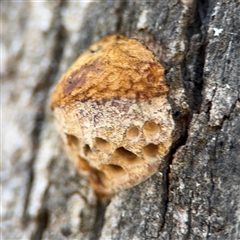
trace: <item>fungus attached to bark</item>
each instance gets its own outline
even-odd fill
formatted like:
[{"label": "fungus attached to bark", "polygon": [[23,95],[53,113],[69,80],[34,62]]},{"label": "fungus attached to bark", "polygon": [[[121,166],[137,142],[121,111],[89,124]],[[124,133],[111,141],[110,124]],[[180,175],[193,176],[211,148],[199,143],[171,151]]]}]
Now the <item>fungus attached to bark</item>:
[{"label": "fungus attached to bark", "polygon": [[107,37],[92,45],[88,50],[84,52],[61,78],[52,96],[51,103],[58,129],[62,138],[69,157],[80,171],[88,175],[95,191],[100,194],[107,195],[117,191],[137,184],[149,177],[156,172],[164,157],[168,152],[172,142],[172,132],[174,128],[174,124],[171,114],[171,108],[167,98],[168,88],[164,78],[164,69],[151,52],[146,47],[136,40],[114,35]]}]

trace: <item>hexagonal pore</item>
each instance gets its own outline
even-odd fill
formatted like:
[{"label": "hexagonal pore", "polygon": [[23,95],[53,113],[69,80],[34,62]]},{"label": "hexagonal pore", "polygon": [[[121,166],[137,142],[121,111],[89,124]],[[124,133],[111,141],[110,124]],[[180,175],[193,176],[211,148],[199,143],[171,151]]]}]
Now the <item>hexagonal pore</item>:
[{"label": "hexagonal pore", "polygon": [[85,144],[83,148],[83,153],[84,151],[85,156],[89,155],[92,151],[89,145],[87,144]]},{"label": "hexagonal pore", "polygon": [[108,153],[111,151],[111,147],[112,148],[110,143],[105,140],[101,138],[96,137],[95,140],[95,146],[97,150],[98,148],[98,150],[103,152]]},{"label": "hexagonal pore", "polygon": [[81,170],[89,172],[91,171],[91,167],[88,162],[88,161],[79,156],[78,157],[78,165]]},{"label": "hexagonal pore", "polygon": [[159,127],[155,122],[151,121],[147,122],[146,122],[143,127],[143,132],[146,137],[150,139],[151,139],[155,138],[159,136],[159,131],[160,131]]},{"label": "hexagonal pore", "polygon": [[101,167],[102,169],[109,178],[114,178],[122,176],[126,174],[126,172],[121,166],[113,164],[109,164],[107,165],[101,165]]},{"label": "hexagonal pore", "polygon": [[121,162],[124,162],[124,165],[129,164],[134,164],[141,163],[142,161],[142,159],[141,159],[135,154],[130,151],[129,151],[123,147],[121,147],[117,149],[116,150],[112,158],[115,161],[119,164],[121,164]]},{"label": "hexagonal pore", "polygon": [[142,148],[142,152],[145,159],[148,160],[148,159],[150,160],[154,158],[156,159],[159,152],[158,149],[158,145],[152,144],[152,143]]},{"label": "hexagonal pore", "polygon": [[99,187],[105,186],[108,186],[109,182],[109,181],[106,176],[105,173],[91,166],[90,165],[88,161],[83,158],[79,156],[78,157],[78,165],[81,170],[88,173],[91,177],[90,179],[92,183],[93,184],[95,189],[97,189],[99,185]]},{"label": "hexagonal pore", "polygon": [[79,141],[77,137],[73,135],[69,134],[66,134],[67,142],[70,147],[74,147],[73,146],[77,147],[79,145]]},{"label": "hexagonal pore", "polygon": [[126,133],[126,137],[130,140],[135,141],[137,140],[140,134],[139,129],[135,126],[133,126],[129,128]]}]

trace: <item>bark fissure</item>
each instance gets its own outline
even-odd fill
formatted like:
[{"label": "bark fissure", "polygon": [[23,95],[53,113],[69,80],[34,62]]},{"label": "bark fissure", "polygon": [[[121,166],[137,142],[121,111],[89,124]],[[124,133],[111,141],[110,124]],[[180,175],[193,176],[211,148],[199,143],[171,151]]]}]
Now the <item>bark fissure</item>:
[{"label": "bark fissure", "polygon": [[120,5],[117,10],[118,19],[117,20],[116,27],[116,31],[119,32],[120,32],[122,22],[123,18],[123,14],[127,6],[127,2],[126,1],[122,1],[120,4]]},{"label": "bark fissure", "polygon": [[38,214],[36,219],[35,220],[37,224],[36,223],[36,228],[34,233],[32,234],[31,239],[32,240],[41,240],[44,232],[47,227],[48,227],[49,215],[49,210],[46,208],[42,208]]},{"label": "bark fissure", "polygon": [[108,200],[103,201],[99,200],[97,200],[96,211],[95,215],[95,219],[94,228],[92,229],[92,233],[90,237],[90,240],[96,240],[100,239],[102,230],[104,223],[104,218],[106,209],[109,203]]},{"label": "bark fissure", "polygon": [[203,1],[197,1],[196,5],[195,14],[193,22],[189,24],[187,31],[188,35],[188,48],[186,56],[185,67],[185,72],[183,73],[183,77],[185,85],[186,92],[189,92],[189,99],[190,107],[193,113],[199,113],[202,103],[203,77],[205,57],[206,45],[206,31],[208,22],[207,9],[206,3]]},{"label": "bark fissure", "polygon": [[28,182],[26,194],[23,211],[22,218],[22,223],[24,227],[27,227],[29,220],[30,220],[27,213],[27,209],[29,204],[30,196],[32,188],[32,185],[35,177],[34,170],[34,165],[36,158],[37,153],[39,146],[40,141],[39,140],[42,129],[42,125],[44,120],[44,111],[41,111],[36,115],[34,127],[31,136],[33,145],[32,146],[32,150],[33,154],[31,160],[29,161],[28,168]]},{"label": "bark fissure", "polygon": [[208,202],[208,213],[209,219],[207,221],[207,228],[208,226],[207,230],[208,229],[206,236],[207,239],[209,239],[211,235],[211,219],[210,221],[211,213],[211,209],[212,205],[211,201],[211,197],[213,193],[214,189],[214,187],[213,174],[211,164],[210,166],[210,184],[211,182],[210,193],[208,197],[207,196]]},{"label": "bark fissure", "polygon": [[191,208],[192,210],[192,198],[190,198],[188,213],[188,222],[186,223],[188,228],[187,231],[185,238],[186,240],[189,239],[190,239],[191,231],[192,225],[191,227],[192,221],[192,213]]},{"label": "bark fissure", "polygon": [[41,209],[40,213],[38,215],[36,220],[37,222],[37,228],[35,232],[31,237],[31,240],[41,240],[42,238],[43,233],[46,228],[47,228],[49,216],[49,213],[47,209]]},{"label": "bark fissure", "polygon": [[182,135],[176,146],[174,146],[174,147],[166,157],[167,160],[168,158],[168,166],[166,172],[166,179],[165,184],[166,182],[166,187],[167,191],[166,198],[164,206],[165,206],[164,208],[165,210],[163,214],[163,222],[161,228],[162,229],[164,228],[166,219],[166,214],[168,211],[169,199],[171,188],[170,190],[171,184],[170,176],[171,172],[171,166],[175,155],[180,147],[185,145],[188,138],[188,129],[186,128],[184,133]]},{"label": "bark fissure", "polygon": [[[39,105],[37,113],[35,118],[35,122],[33,130],[31,136],[33,145],[32,146],[32,150],[33,154],[31,159],[28,165],[29,173],[29,177],[27,189],[23,211],[22,219],[22,223],[25,228],[30,220],[27,213],[27,209],[29,204],[31,191],[35,176],[34,171],[34,166],[38,152],[40,143],[40,138],[42,131],[42,126],[44,122],[45,118],[45,106],[49,99],[47,98],[50,87],[54,81],[58,70],[60,61],[62,56],[64,44],[66,36],[65,37],[65,32],[62,25],[61,26],[60,14],[61,9],[63,6],[63,2],[59,6],[56,12],[54,21],[56,26],[55,42],[53,51],[52,56],[51,63],[57,63],[50,66],[42,78],[38,85],[37,84],[32,93],[37,96],[39,94],[44,95],[40,104]],[[48,226],[42,223],[42,219],[46,219],[45,215],[48,216],[46,209],[43,209],[38,215],[38,219],[41,219],[41,221],[36,221],[41,225],[37,226],[37,231],[34,236],[33,240],[37,239],[41,239],[42,231]]]}]

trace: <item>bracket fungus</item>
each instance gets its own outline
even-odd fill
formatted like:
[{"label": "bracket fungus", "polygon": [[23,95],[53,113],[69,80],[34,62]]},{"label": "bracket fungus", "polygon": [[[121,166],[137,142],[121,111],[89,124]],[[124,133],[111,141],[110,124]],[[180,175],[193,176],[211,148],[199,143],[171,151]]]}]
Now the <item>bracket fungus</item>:
[{"label": "bracket fungus", "polygon": [[57,127],[65,146],[68,156],[80,172],[88,176],[96,193],[102,196],[106,196],[115,192],[138,184],[155,173],[171,147],[174,124],[169,103],[167,97],[169,89],[164,77],[164,69],[151,52],[143,45],[139,41],[121,36],[114,35],[105,38],[94,44],[78,58],[62,77],[56,87],[51,100],[51,107],[53,111]]}]

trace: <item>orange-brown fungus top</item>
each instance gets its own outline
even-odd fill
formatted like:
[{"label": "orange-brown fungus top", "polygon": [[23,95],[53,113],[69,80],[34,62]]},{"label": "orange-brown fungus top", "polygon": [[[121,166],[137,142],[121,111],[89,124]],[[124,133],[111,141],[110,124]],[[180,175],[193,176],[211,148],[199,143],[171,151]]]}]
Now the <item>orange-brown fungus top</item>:
[{"label": "orange-brown fungus top", "polygon": [[122,98],[135,99],[139,101],[142,101],[165,94],[169,90],[164,80],[164,69],[155,58],[152,52],[150,51],[139,42],[133,39],[129,39],[115,35],[107,37],[93,45],[79,57],[63,76],[58,84],[52,97],[51,106],[52,110],[56,106],[64,106],[72,103],[76,101],[105,101],[114,98]]}]

